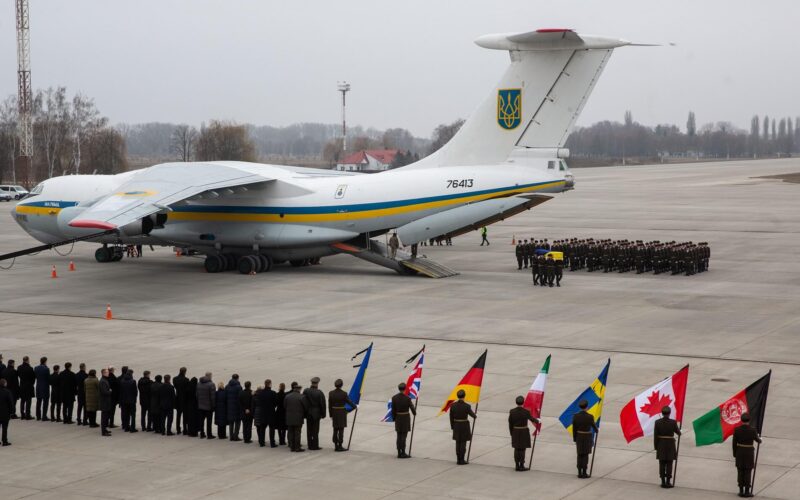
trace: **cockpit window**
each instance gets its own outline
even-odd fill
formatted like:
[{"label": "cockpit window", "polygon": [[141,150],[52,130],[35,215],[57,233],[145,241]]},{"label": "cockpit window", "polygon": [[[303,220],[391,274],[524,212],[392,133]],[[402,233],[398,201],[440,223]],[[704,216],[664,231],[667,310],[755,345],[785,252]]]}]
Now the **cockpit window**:
[{"label": "cockpit window", "polygon": [[40,183],[34,187],[26,197],[27,198],[37,195],[42,193],[43,189],[43,183]]},{"label": "cockpit window", "polygon": [[548,167],[546,168],[553,170],[555,169],[555,161],[548,161]]},{"label": "cockpit window", "polygon": [[566,171],[567,169],[567,167],[564,161],[562,159],[560,162],[560,166],[559,170],[562,171]]}]

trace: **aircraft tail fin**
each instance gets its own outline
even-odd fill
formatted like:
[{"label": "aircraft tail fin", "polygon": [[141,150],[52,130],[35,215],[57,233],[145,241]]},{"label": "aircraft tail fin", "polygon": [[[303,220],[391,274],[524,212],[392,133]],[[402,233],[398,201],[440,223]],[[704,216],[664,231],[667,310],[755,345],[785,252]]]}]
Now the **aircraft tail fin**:
[{"label": "aircraft tail fin", "polygon": [[450,142],[434,154],[411,166],[426,167],[436,166],[493,164],[505,161],[515,148],[559,148],[564,144],[614,48],[630,44],[624,40],[577,34],[573,30],[559,29],[541,29],[533,32],[489,35],[478,38],[475,43],[484,48],[509,51],[511,63],[496,87],[473,113]]}]

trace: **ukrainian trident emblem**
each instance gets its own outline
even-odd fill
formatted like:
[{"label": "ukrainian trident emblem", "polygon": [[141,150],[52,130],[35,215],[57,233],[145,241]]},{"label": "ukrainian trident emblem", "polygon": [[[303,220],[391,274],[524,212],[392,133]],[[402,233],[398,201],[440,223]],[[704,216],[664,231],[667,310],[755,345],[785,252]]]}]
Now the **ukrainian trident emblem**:
[{"label": "ukrainian trident emblem", "polygon": [[515,129],[521,123],[521,89],[517,88],[515,89],[499,89],[497,101],[497,122],[503,129],[510,130]]}]

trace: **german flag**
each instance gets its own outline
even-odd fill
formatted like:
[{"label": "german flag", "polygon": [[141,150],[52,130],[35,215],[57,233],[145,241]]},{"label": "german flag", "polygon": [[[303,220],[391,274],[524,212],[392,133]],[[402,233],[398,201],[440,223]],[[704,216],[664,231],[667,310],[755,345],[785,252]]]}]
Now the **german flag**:
[{"label": "german flag", "polygon": [[437,416],[447,412],[452,404],[457,400],[457,394],[459,390],[464,390],[466,394],[464,400],[469,403],[478,403],[480,398],[480,394],[486,358],[488,351],[487,349],[468,371],[453,390],[441,408]]}]

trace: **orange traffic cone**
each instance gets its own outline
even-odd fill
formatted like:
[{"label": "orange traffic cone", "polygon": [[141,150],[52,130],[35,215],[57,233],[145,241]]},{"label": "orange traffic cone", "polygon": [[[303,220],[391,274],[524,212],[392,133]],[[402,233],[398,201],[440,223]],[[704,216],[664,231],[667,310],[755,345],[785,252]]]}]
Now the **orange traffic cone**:
[{"label": "orange traffic cone", "polygon": [[105,317],[106,320],[112,320],[113,318],[112,310],[110,304],[107,304],[107,307]]},{"label": "orange traffic cone", "polygon": [[515,236],[516,235],[512,235],[512,240],[511,245],[516,245]]},{"label": "orange traffic cone", "polygon": [[70,261],[69,266],[69,271],[71,272],[76,270],[75,266],[73,261]]},{"label": "orange traffic cone", "polygon": [[176,250],[176,257],[181,257],[181,253],[182,253],[180,248],[179,248],[177,249]]},{"label": "orange traffic cone", "polygon": [[54,279],[58,277],[57,275],[56,266],[54,265],[53,264],[51,274],[51,278],[55,278]]}]

